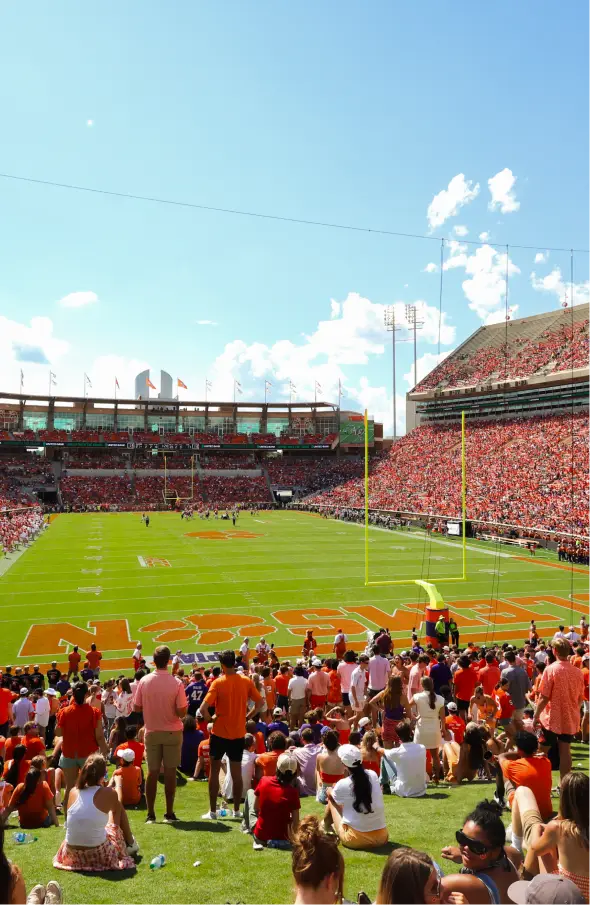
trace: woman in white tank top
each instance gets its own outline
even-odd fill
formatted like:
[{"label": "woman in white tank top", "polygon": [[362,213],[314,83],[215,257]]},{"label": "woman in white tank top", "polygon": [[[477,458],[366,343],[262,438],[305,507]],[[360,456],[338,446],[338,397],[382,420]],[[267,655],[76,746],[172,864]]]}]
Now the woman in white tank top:
[{"label": "woman in white tank top", "polygon": [[89,756],[81,770],[75,787],[70,794],[67,818],[66,835],[53,861],[54,867],[65,870],[88,871],[125,870],[136,866],[132,856],[138,852],[139,848],[131,832],[127,815],[118,798],[116,791],[103,785],[107,769],[106,759],[100,754],[96,753]]}]

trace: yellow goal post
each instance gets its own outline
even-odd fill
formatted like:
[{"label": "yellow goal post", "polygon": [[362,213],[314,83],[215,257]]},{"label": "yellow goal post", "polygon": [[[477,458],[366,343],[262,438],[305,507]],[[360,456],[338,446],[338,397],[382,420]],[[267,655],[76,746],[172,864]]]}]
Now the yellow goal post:
[{"label": "yellow goal post", "polygon": [[[365,586],[379,586],[408,585],[420,583],[421,579],[374,580],[370,580],[369,545],[369,443],[368,412],[365,408],[364,415],[364,518]],[[467,580],[466,513],[466,455],[465,432],[465,412],[461,411],[461,501],[462,511],[461,515],[462,529],[462,575],[454,577],[429,577],[429,582],[433,584],[444,582],[458,582]]]}]

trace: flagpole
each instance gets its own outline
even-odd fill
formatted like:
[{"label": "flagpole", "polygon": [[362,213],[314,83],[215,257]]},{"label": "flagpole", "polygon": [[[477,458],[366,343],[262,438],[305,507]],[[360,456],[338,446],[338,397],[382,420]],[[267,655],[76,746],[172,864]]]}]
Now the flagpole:
[{"label": "flagpole", "polygon": [[23,393],[24,379],[24,375],[21,367],[20,374],[20,393],[21,397]]},{"label": "flagpole", "polygon": [[205,385],[205,402],[207,402],[208,395],[208,381],[206,378]]},{"label": "flagpole", "polygon": [[117,398],[117,379],[115,376],[114,393],[114,397],[116,401]]}]

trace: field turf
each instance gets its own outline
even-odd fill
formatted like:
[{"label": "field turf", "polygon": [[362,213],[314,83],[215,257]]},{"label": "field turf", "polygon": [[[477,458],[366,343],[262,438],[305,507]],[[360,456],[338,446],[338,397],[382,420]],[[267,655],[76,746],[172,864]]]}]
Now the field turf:
[{"label": "field turf", "polygon": [[[105,675],[130,671],[132,649],[140,638],[148,654],[156,643],[167,643],[188,653],[207,653],[238,644],[245,633],[255,640],[263,633],[285,656],[296,657],[306,627],[314,627],[322,649],[329,652],[336,628],[343,627],[353,645],[364,646],[366,630],[389,624],[398,650],[408,642],[412,626],[422,623],[425,597],[415,586],[364,588],[363,532],[360,527],[296,512],[242,514],[234,530],[257,536],[236,536],[230,522],[181,521],[176,513],[155,513],[147,529],[136,514],[59,515],[41,537],[0,578],[0,664],[64,662],[72,643],[86,649],[94,635],[104,655]],[[66,901],[99,903],[292,902],[290,853],[273,850],[253,853],[250,841],[231,820],[212,825],[199,820],[207,805],[206,785],[189,783],[177,790],[178,824],[145,826],[143,810],[129,812],[143,854],[134,875],[83,876],[54,870],[50,862],[63,836],[63,828],[37,831],[38,841],[25,847],[14,844],[15,814],[7,831],[6,853],[24,869],[27,887],[56,878],[64,886]],[[439,588],[461,625],[461,641],[523,640],[529,620],[535,616],[542,636],[549,637],[559,622],[577,621],[587,607],[588,569],[560,567],[554,555],[539,553],[529,562],[528,554],[469,541],[467,582],[440,583]],[[440,847],[453,841],[454,832],[477,801],[494,793],[491,785],[475,783],[462,788],[439,787],[420,800],[385,799],[391,844],[375,853],[345,851],[345,896],[354,900],[360,888],[374,898],[385,855],[397,844],[412,845],[440,858]],[[371,580],[435,578],[460,574],[460,548],[456,541],[425,538],[422,533],[370,530]],[[168,865],[153,875],[148,866],[151,858],[163,851]],[[574,747],[574,763],[587,765],[587,746]],[[322,813],[315,801],[303,799],[302,813]],[[162,816],[162,790],[158,791],[157,814]],[[190,537],[202,532],[217,532],[217,537]],[[448,873],[453,865],[441,862]]]},{"label": "field turf", "polygon": [[[330,652],[336,628],[343,628],[353,646],[365,646],[366,630],[388,625],[398,650],[409,642],[411,630],[422,622],[426,595],[416,585],[364,587],[363,529],[359,526],[293,511],[241,515],[236,526],[218,519],[182,521],[176,513],[154,513],[147,529],[137,513],[58,515],[41,537],[12,564],[0,579],[0,665],[64,662],[73,643],[85,651],[94,639],[104,654],[104,674],[129,670],[134,643],[140,638],[148,655],[156,643],[166,643],[187,653],[210,652],[238,645],[246,634],[256,642],[262,633],[285,656],[297,656],[306,628],[313,628],[322,652]],[[535,559],[519,549],[468,540],[467,560],[468,580],[437,585],[461,627],[461,643],[524,640],[530,618],[535,618],[542,638],[551,636],[559,622],[578,622],[588,603],[588,569],[557,562],[556,555],[538,552]],[[424,536],[424,532],[370,530],[370,580],[454,577],[461,574],[460,541]]]}]

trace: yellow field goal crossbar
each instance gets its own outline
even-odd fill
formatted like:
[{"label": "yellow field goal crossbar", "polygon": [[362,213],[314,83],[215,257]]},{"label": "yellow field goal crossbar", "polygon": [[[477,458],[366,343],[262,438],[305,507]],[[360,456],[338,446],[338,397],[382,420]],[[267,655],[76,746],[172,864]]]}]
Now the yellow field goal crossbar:
[{"label": "yellow field goal crossbar", "polygon": [[190,497],[180,497],[177,492],[173,487],[170,491],[168,488],[168,478],[167,457],[164,453],[164,484],[163,497],[165,502],[188,500],[194,500],[194,487],[195,465],[195,456],[191,455],[191,493]]},{"label": "yellow field goal crossbar", "polygon": [[[364,471],[364,529],[365,551],[365,586],[383,586],[421,584],[421,579],[380,580],[374,581],[369,580],[369,445],[368,412],[364,410],[364,444],[365,448]],[[428,578],[431,583],[467,581],[466,514],[466,455],[465,432],[465,411],[461,412],[461,464],[462,484],[461,489],[462,511],[461,519],[462,523],[462,575],[457,577],[437,577]]]}]

